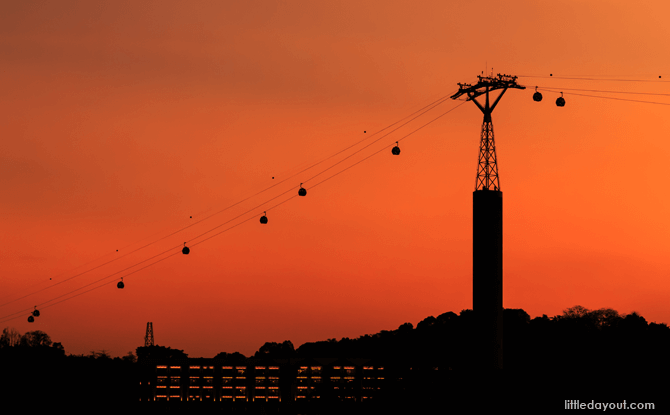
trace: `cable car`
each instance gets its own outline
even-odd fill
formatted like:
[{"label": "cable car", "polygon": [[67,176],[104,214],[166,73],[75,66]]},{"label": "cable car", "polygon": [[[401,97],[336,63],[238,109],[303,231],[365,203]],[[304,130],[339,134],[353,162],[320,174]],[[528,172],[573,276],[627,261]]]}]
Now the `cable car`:
[{"label": "cable car", "polygon": [[562,107],[565,105],[565,101],[563,97],[563,93],[561,91],[561,97],[557,98],[556,103],[557,106]]},{"label": "cable car", "polygon": [[396,146],[392,148],[392,154],[395,155],[399,155],[400,153],[400,149],[398,145],[398,142],[396,142]]},{"label": "cable car", "polygon": [[35,308],[33,312],[32,311],[32,315],[35,317],[38,317],[40,314],[39,310],[36,309],[36,305]]},{"label": "cable car", "polygon": [[302,188],[302,184],[301,182],[299,192],[299,196],[306,196],[306,189]]},{"label": "cable car", "polygon": [[117,288],[122,289],[124,288],[124,284],[122,280],[122,279],[121,277],[121,281],[117,283]]},{"label": "cable car", "polygon": [[266,216],[266,212],[264,212],[264,217],[263,215],[260,219],[260,223],[263,224],[267,224],[268,222],[268,220]]},{"label": "cable car", "polygon": [[190,250],[189,248],[185,246],[186,242],[184,242],[184,248],[182,249],[182,253],[186,255],[189,254]]},{"label": "cable car", "polygon": [[537,85],[536,87],[536,91],[533,95],[533,100],[537,102],[540,102],[542,99],[542,95],[541,93],[537,91]]},{"label": "cable car", "polygon": [[28,318],[28,322],[30,323],[34,322],[34,318],[31,314]]}]

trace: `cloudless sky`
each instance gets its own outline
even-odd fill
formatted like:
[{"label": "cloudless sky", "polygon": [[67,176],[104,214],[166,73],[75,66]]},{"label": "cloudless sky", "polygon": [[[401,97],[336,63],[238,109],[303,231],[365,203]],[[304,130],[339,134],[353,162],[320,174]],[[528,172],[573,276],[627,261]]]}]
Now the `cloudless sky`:
[{"label": "cloudless sky", "polygon": [[[640,313],[650,321],[670,323],[669,202],[667,171],[670,147],[667,106],[570,95],[568,88],[670,94],[668,1],[569,0],[557,1],[196,1],[0,1],[0,305],[0,317],[19,317],[1,324],[21,331],[43,330],[72,354],[104,349],[117,357],[143,345],[146,323],[152,321],[157,344],[185,350],[192,357],[211,357],[222,351],[251,355],[265,342],[291,340],[293,344],[374,333],[441,313],[472,308],[472,203],[482,114],[468,102],[400,142],[401,154],[393,157],[390,150],[397,140],[462,102],[450,100],[309,182],[311,177],[382,135],[369,136],[441,97],[455,93],[459,82],[474,83],[483,71],[516,75],[527,90],[508,90],[493,115],[504,215],[504,308],[523,308],[532,316],[555,315],[574,305]],[[570,91],[585,94],[670,103],[670,97]],[[287,178],[286,182],[174,235],[165,237]],[[553,104],[560,93],[545,91],[542,103],[531,100],[536,86],[564,91],[565,108]],[[288,177],[365,138],[365,142],[299,175]],[[121,276],[173,253],[177,254],[124,278],[125,289],[115,288]],[[314,188],[309,187],[379,150],[383,151]],[[36,304],[43,314],[31,325],[26,318]],[[52,306],[48,305],[106,282],[102,287]],[[308,194],[269,208],[296,194],[302,182]],[[201,240],[249,218],[247,222],[196,245]],[[116,258],[120,259],[69,280],[65,279]],[[180,254],[181,245],[192,239],[190,255]],[[193,238],[251,210],[197,240]],[[645,80],[650,82],[615,82],[607,78]],[[164,237],[156,243],[124,257],[133,250]],[[267,210],[268,225],[258,223]],[[90,283],[90,287],[56,298]],[[557,79],[576,76],[595,80]]]}]

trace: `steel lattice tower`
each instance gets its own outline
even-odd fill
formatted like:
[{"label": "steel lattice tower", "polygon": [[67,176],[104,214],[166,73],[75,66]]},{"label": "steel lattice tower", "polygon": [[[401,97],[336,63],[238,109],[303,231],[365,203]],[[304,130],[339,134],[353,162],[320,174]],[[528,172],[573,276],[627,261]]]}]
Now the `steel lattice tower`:
[{"label": "steel lattice tower", "polygon": [[145,339],[145,347],[152,346],[154,346],[154,339],[152,322],[148,322],[147,325]]},{"label": "steel lattice tower", "polygon": [[[502,279],[503,275],[502,262],[502,194],[499,180],[496,151],[491,113],[494,109],[508,88],[526,89],[516,83],[517,77],[499,74],[495,77],[478,76],[479,82],[474,85],[459,83],[459,91],[450,98],[456,99],[465,94],[468,101],[474,102],[484,115],[481,133],[478,167],[473,200],[473,309],[476,320],[478,362],[483,369],[503,369],[503,315],[502,298],[503,290]],[[491,106],[489,93],[498,89],[502,90]],[[475,98],[485,94],[485,105],[480,104]]]}]

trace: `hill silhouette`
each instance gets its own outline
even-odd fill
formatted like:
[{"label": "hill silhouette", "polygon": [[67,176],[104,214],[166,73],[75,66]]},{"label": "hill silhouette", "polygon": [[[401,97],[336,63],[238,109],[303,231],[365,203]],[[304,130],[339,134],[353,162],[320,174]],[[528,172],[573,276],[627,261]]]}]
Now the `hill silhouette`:
[{"label": "hill silhouette", "polygon": [[[220,352],[214,359],[232,364],[243,364],[261,359],[287,362],[320,358],[343,359],[369,359],[377,365],[387,365],[390,375],[405,379],[402,385],[390,383],[378,396],[376,404],[392,412],[399,410],[414,412],[423,404],[428,412],[431,405],[439,404],[467,409],[469,404],[484,405],[493,409],[517,405],[532,407],[541,413],[564,409],[565,400],[621,402],[656,402],[656,409],[668,408],[663,400],[670,385],[667,376],[670,366],[670,329],[665,323],[649,323],[638,313],[623,315],[612,309],[589,310],[580,306],[565,309],[562,314],[551,317],[544,315],[533,319],[522,309],[504,309],[504,370],[496,373],[476,370],[477,360],[472,309],[426,317],[414,327],[411,323],[404,323],[394,330],[386,330],[352,339],[346,338],[304,343],[295,349],[291,341],[267,342],[251,357],[237,353]],[[133,406],[137,401],[139,367],[146,361],[187,359],[188,355],[182,350],[162,346],[138,347],[135,354],[113,358],[103,351],[84,355],[66,355],[61,343],[53,343],[46,333],[37,331],[21,335],[7,327],[0,338],[0,374],[5,395],[28,401],[35,396],[54,405],[94,405],[99,402],[107,402],[107,408]],[[290,388],[291,379],[282,379],[281,383]]]}]

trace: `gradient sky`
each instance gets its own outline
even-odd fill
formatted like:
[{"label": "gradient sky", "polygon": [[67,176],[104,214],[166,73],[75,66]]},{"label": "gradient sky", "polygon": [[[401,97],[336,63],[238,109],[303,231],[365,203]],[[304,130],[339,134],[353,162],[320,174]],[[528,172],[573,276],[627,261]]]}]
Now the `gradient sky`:
[{"label": "gradient sky", "polygon": [[[297,191],[300,183],[352,152],[360,145],[239,205],[130,255],[123,255],[254,194],[347,147],[457,89],[457,82],[473,82],[487,66],[497,73],[532,76],[592,77],[596,81],[519,77],[526,90],[509,90],[493,114],[501,186],[504,196],[504,308],[524,308],[531,316],[559,314],[573,305],[640,313],[650,321],[670,323],[668,247],[670,194],[667,190],[667,161],[670,157],[668,106],[567,95],[567,88],[661,93],[670,94],[670,66],[668,50],[670,3],[663,1],[592,0],[479,2],[469,1],[201,1],[196,4],[173,1],[87,1],[0,1],[0,236],[0,305],[58,282],[63,283],[1,307],[0,317],[38,305],[43,314],[31,325],[26,311],[1,325],[21,331],[42,329],[72,354],[104,349],[116,357],[142,345],[147,321],[153,322],[156,343],[185,350],[191,357],[211,357],[222,351],[251,355],[265,342],[291,340],[293,344],[373,333],[449,311],[472,308],[472,203],[482,114],[469,102],[402,141],[400,157],[386,150],[310,190],[310,185],[385,147],[461,102],[451,100],[303,186],[309,194],[267,210]],[[170,249],[178,254],[124,278],[125,290],[114,287],[123,272],[101,282],[110,284],[50,307],[48,301]],[[286,191],[290,191],[221,228],[252,219],[193,248],[186,257],[177,246]],[[565,89],[566,107],[555,106],[558,93],[545,92],[541,104],[531,99],[535,86]],[[604,95],[669,103],[669,96]],[[116,261],[65,282],[69,277],[119,257]],[[641,79],[655,82],[613,82],[605,78]],[[258,224],[265,210],[270,223]]]}]

